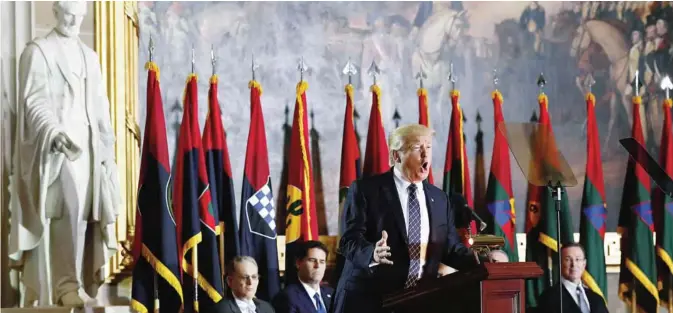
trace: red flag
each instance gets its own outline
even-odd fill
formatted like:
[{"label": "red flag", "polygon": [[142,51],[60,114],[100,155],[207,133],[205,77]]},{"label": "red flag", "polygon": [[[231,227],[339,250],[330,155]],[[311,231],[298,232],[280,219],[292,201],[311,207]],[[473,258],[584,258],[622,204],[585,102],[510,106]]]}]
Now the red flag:
[{"label": "red flag", "polygon": [[[420,87],[417,92],[419,107],[419,124],[430,127],[429,110],[427,96],[427,89]],[[427,179],[430,184],[434,184],[434,180],[432,170],[431,168]]]},{"label": "red flag", "polygon": [[[459,103],[460,93],[454,89],[451,93],[452,110],[445,162],[443,189],[447,194],[454,193],[459,194],[464,197],[468,206],[473,209],[473,201],[469,171],[469,167],[464,140],[463,121],[463,113]],[[467,227],[469,224],[472,235],[476,234],[476,223],[468,218],[459,214],[456,219],[456,225],[461,233],[461,238],[464,238],[464,243],[468,244],[467,231]]]},{"label": "red flag", "polygon": [[386,172],[390,169],[388,150],[385,133],[382,122],[380,103],[380,88],[375,84],[371,86],[372,96],[372,105],[369,122],[363,172],[364,177],[372,176]]},{"label": "red flag", "polygon": [[[349,188],[352,183],[361,176],[361,169],[360,154],[355,131],[353,117],[354,113],[353,98],[353,86],[349,84],[345,86],[346,98],[346,105],[344,119],[341,160],[341,167],[339,189],[339,217],[341,217],[343,212],[343,204]],[[342,234],[345,221],[340,218],[339,229],[339,235]]]},{"label": "red flag", "polygon": [[296,87],[296,98],[289,155],[287,197],[286,238],[286,263],[285,274],[286,280],[292,281],[296,279],[295,252],[297,244],[311,240],[318,240],[318,228],[313,181],[313,174],[309,147],[308,110],[308,105],[306,101],[306,92],[308,85],[303,79]]}]

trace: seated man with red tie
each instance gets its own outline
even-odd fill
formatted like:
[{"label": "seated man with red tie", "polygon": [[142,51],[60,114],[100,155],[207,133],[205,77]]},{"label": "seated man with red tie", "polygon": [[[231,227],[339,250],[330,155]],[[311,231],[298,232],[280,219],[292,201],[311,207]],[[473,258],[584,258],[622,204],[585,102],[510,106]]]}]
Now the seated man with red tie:
[{"label": "seated man with red tie", "polygon": [[601,296],[590,289],[583,286],[581,279],[586,267],[586,261],[584,249],[580,244],[576,243],[565,244],[561,249],[561,270],[563,290],[562,308],[562,312],[559,309],[559,285],[558,283],[544,291],[539,297],[536,312],[555,313],[608,313],[605,301]]},{"label": "seated man with red tie", "polygon": [[276,313],[327,313],[330,309],[333,289],[327,286],[320,286],[325,273],[328,250],[326,246],[319,241],[307,241],[302,243],[297,249],[296,262],[298,277],[298,282],[294,282],[288,285],[274,297],[272,304]]},{"label": "seated man with red tie", "polygon": [[390,170],[382,174],[358,180],[350,186],[344,205],[344,231],[339,244],[339,250],[346,260],[332,302],[333,313],[367,312],[372,313],[382,312],[383,297],[387,294],[416,286],[422,280],[437,279],[439,263],[443,263],[461,271],[476,265],[478,260],[473,252],[462,244],[454,226],[454,210],[445,192],[425,181],[431,169],[433,130],[423,125],[415,124],[399,127],[389,135],[389,161],[392,166]]}]

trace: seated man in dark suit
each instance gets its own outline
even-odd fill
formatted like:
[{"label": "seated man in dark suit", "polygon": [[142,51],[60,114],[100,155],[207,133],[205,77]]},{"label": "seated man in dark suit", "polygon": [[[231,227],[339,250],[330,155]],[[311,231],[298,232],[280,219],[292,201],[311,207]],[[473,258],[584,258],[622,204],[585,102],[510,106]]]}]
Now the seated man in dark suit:
[{"label": "seated man in dark suit", "polygon": [[258,266],[255,260],[248,256],[237,256],[227,265],[226,270],[227,277],[226,282],[233,296],[223,299],[215,305],[215,313],[275,313],[271,305],[267,302],[255,298],[255,296],[259,282]]},{"label": "seated man in dark suit", "polygon": [[547,313],[608,313],[605,301],[600,295],[588,288],[582,285],[582,276],[585,270],[586,264],[585,252],[582,246],[577,243],[571,243],[563,246],[561,250],[561,259],[562,263],[561,270],[563,289],[563,311],[559,312],[559,283],[547,289],[540,295],[536,312]]},{"label": "seated man in dark suit", "polygon": [[328,250],[326,246],[319,241],[308,241],[303,243],[298,247],[296,264],[298,271],[298,282],[287,285],[274,299],[272,303],[277,313],[326,313],[330,311],[331,304],[332,288],[320,285],[325,273]]},{"label": "seated man in dark suit", "polygon": [[394,166],[388,172],[356,181],[350,187],[344,205],[343,219],[345,223],[344,231],[339,244],[339,251],[346,258],[333,300],[333,313],[368,312],[381,313],[384,295],[415,286],[424,280],[437,279],[439,263],[443,263],[459,270],[469,269],[478,263],[476,255],[462,244],[457,234],[454,223],[454,211],[445,192],[426,181],[431,168],[433,130],[418,124],[399,127],[389,136],[389,163]]}]

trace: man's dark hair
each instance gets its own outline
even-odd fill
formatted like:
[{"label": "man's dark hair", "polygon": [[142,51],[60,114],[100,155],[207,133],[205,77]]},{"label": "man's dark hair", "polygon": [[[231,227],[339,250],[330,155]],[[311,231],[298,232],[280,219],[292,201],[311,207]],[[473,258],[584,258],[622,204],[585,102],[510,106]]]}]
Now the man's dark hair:
[{"label": "man's dark hair", "polygon": [[311,249],[317,248],[323,250],[327,256],[329,253],[328,249],[326,245],[319,241],[311,240],[312,241],[307,241],[301,244],[297,247],[296,254],[296,258],[297,260],[301,260],[307,256],[308,255],[308,251]]},{"label": "man's dark hair", "polygon": [[562,254],[563,250],[574,247],[577,247],[581,249],[585,258],[586,258],[586,252],[584,248],[580,243],[573,242],[571,243],[563,244],[561,248],[561,252]]}]

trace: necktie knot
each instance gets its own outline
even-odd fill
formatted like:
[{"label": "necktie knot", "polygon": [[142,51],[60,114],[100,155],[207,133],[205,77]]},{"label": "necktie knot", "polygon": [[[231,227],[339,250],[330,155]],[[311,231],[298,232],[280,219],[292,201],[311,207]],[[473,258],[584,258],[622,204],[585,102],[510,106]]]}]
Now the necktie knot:
[{"label": "necktie knot", "polygon": [[408,188],[407,189],[409,194],[411,195],[415,195],[415,193],[417,189],[417,188],[416,184],[412,184],[414,183],[410,184]]}]

